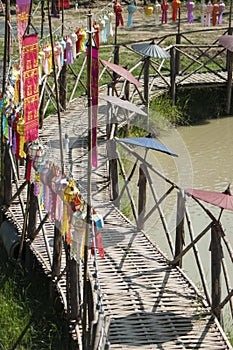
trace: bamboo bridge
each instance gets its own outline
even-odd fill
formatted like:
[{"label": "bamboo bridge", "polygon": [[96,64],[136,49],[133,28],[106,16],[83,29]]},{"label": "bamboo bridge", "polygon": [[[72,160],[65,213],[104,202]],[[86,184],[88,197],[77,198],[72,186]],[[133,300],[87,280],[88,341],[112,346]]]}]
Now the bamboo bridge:
[{"label": "bamboo bridge", "polygon": [[[64,148],[64,172],[69,180],[74,179],[82,198],[87,202],[91,191],[91,205],[103,219],[104,225],[101,231],[103,247],[101,257],[93,227],[84,221],[84,226],[78,228],[79,234],[85,231],[88,235],[82,252],[77,256],[69,242],[65,240],[58,223],[41,204],[39,196],[34,193],[35,184],[24,179],[28,161],[16,159],[9,144],[4,144],[4,175],[3,179],[4,197],[1,209],[4,217],[0,230],[3,242],[10,256],[24,261],[27,268],[32,268],[33,258],[39,263],[51,283],[51,303],[54,299],[54,293],[58,293],[68,319],[69,349],[220,349],[233,349],[221,325],[223,309],[228,308],[232,318],[233,312],[232,297],[233,293],[224,258],[233,261],[233,251],[219,221],[201,204],[199,209],[208,219],[208,224],[199,232],[194,232],[183,189],[159,172],[147,158],[135,149],[118,143],[116,136],[119,125],[129,125],[135,116],[117,107],[102,104],[99,108],[98,130],[98,166],[90,170],[89,165],[88,123],[89,111],[86,107],[86,98],[74,96],[78,86],[83,89],[82,93],[86,96],[88,84],[84,83],[86,60],[85,56],[77,73],[71,65],[58,72],[61,77],[69,73],[70,95],[64,100],[56,101],[56,81],[45,75],[42,81],[40,105],[40,141],[46,150],[46,157],[52,166],[59,167],[61,159],[61,138]],[[128,68],[142,83],[141,90],[120,77],[114,78],[104,64],[99,75],[99,80],[106,76],[111,78],[111,82],[100,87],[100,92],[112,95],[123,96],[143,109],[157,91],[169,90],[174,101],[178,87],[186,83],[193,86],[197,84],[209,85],[218,83],[226,87],[226,101],[229,101],[231,77],[222,61],[227,62],[227,51],[217,44],[194,45],[187,38],[188,33],[178,34],[187,41],[182,47],[181,41],[168,47],[171,56],[170,67],[164,61],[159,63],[152,59],[147,61],[139,55],[138,61]],[[166,242],[169,253],[163,253],[156,243],[151,240],[144,229],[148,220],[154,220]],[[210,233],[211,249],[206,248],[211,267],[211,281],[207,281],[197,244]],[[200,278],[202,292],[197,288],[183,270],[184,258],[192,253]],[[175,235],[171,233],[163,211],[164,200],[171,201],[177,209],[174,225]],[[120,63],[119,49],[125,49],[128,55],[132,50],[128,44],[116,46],[108,61],[114,57],[115,63]],[[180,64],[182,53],[191,61],[185,67]],[[159,190],[155,185],[154,176],[164,183]],[[69,88],[60,85],[60,96],[64,96]],[[123,213],[124,201],[130,210],[125,217]],[[151,203],[147,203],[146,196],[149,191],[152,199]],[[160,38],[156,38],[159,45],[164,41]],[[61,127],[61,134],[59,139],[58,123]],[[53,109],[52,113],[48,113],[49,108]],[[61,118],[58,122],[58,113]]]},{"label": "bamboo bridge", "polygon": [[[92,176],[92,204],[95,208],[104,218],[104,227],[102,231],[104,250],[104,259],[97,255],[89,257],[88,268],[89,273],[88,278],[90,285],[88,306],[89,324],[88,338],[92,349],[134,349],[138,348],[147,349],[232,349],[221,327],[217,317],[210,300],[201,294],[177,264],[175,259],[169,260],[138,226],[129,221],[109,199],[108,158],[106,154],[106,143],[102,140],[106,137],[102,133],[106,124],[106,118],[104,114],[99,121],[100,133],[98,150],[99,154],[99,163]],[[54,288],[57,289],[74,331],[70,348],[82,349],[82,323],[80,319],[83,300],[81,295],[83,284],[81,274],[77,283],[80,298],[79,302],[73,293],[71,275],[73,261],[67,260],[64,241],[62,250],[61,263],[57,277],[54,277],[55,260],[54,256],[56,249],[54,231],[54,224],[49,221],[46,212],[38,210],[38,223],[34,239],[30,239],[29,231],[25,236],[25,242],[27,267],[31,266],[31,252],[41,265],[44,271],[49,277]],[[63,125],[67,125],[66,130],[70,140],[70,147],[66,160],[67,174],[72,169],[73,178],[77,179],[84,198],[86,194],[87,179],[86,175],[87,163],[87,144],[86,139],[87,123],[86,115],[78,108],[66,113],[62,116]],[[24,179],[15,172],[13,186],[12,198],[9,204],[3,208],[7,222],[13,224],[20,235],[25,231],[25,216],[30,221],[31,212],[32,208],[25,209],[23,217],[21,203],[27,203],[28,185],[24,186]],[[59,152],[56,123],[56,116],[51,116],[45,119],[41,139],[48,145],[50,154],[55,162],[59,160]],[[36,199],[31,192],[30,207]],[[19,174],[23,174],[25,170],[23,166],[19,166]],[[162,210],[157,202],[162,202],[161,198],[156,202],[157,210]],[[204,231],[210,230],[210,223]],[[146,163],[149,170],[151,165]],[[76,304],[77,310],[72,309]],[[150,182],[150,177],[148,173],[147,177]],[[173,183],[172,188],[177,189]],[[67,282],[71,289],[67,288]]]}]

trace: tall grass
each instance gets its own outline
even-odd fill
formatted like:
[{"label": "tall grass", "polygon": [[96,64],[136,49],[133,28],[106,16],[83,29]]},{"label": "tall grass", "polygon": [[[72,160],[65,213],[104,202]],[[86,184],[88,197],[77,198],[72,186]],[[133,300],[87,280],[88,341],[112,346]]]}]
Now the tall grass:
[{"label": "tall grass", "polygon": [[27,273],[25,273],[23,268],[17,264],[9,261],[3,248],[0,246],[0,338],[0,350],[27,349],[48,349],[65,349],[64,333],[65,325],[65,320],[61,314],[57,312],[51,305],[48,296],[48,287],[47,282],[43,277],[38,275],[39,272],[33,273],[34,277]]}]

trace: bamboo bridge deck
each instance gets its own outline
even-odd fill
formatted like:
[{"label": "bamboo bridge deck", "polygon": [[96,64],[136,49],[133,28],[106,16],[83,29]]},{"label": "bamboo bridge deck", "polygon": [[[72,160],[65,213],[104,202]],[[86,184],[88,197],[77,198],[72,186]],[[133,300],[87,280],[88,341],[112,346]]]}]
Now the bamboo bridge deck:
[{"label": "bamboo bridge deck", "polygon": [[[208,349],[215,350],[232,349],[227,338],[217,320],[212,314],[196,288],[184,273],[177,267],[172,267],[167,264],[163,254],[156,245],[151,242],[144,232],[137,230],[109,200],[106,149],[103,127],[105,123],[105,119],[99,120],[99,167],[93,171],[92,180],[92,197],[93,205],[99,213],[103,215],[105,224],[102,233],[105,255],[105,259],[97,258],[98,273],[96,279],[96,305],[102,313],[110,318],[109,334],[106,335],[110,349]],[[86,172],[87,150],[86,134],[87,118],[79,102],[72,110],[63,114],[62,119],[63,131],[69,135],[70,143],[70,151],[66,156],[66,172],[72,170],[73,177],[78,180],[85,196],[87,176]],[[53,236],[54,230],[53,223],[47,221],[38,235],[30,245],[31,250],[44,269],[45,274],[50,275],[53,250]],[[57,119],[54,115],[45,119],[41,139],[48,145],[50,157],[59,162],[59,144],[57,128]],[[23,218],[19,213],[19,201],[15,200],[6,211],[6,216],[18,226],[20,232],[23,226]],[[66,285],[65,272],[56,283],[63,304],[66,309]],[[94,273],[96,266],[92,256],[89,260],[89,269]],[[65,267],[65,254],[63,249],[62,266],[62,272]],[[83,348],[78,337],[79,349]],[[79,328],[81,335],[82,329],[81,324]],[[23,191],[22,196],[27,197]]]}]

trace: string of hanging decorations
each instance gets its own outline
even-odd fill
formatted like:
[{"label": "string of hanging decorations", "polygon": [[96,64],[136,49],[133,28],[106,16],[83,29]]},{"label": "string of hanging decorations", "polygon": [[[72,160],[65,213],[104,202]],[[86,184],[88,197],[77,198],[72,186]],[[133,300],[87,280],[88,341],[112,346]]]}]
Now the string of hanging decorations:
[{"label": "string of hanging decorations", "polygon": [[[187,12],[187,23],[194,23],[194,10],[196,5],[194,0],[188,0],[183,5],[180,0],[172,0],[170,4],[167,0],[162,0],[161,3],[157,0],[153,2],[147,2],[144,8],[144,13],[146,17],[154,16],[156,25],[160,24],[164,24],[168,23],[168,14],[171,10],[171,18],[172,22],[177,21],[178,17],[178,10],[184,8]],[[226,6],[223,0],[219,0],[219,2],[216,0],[209,0],[206,4],[205,0],[201,0],[201,2],[199,5],[199,11],[201,16],[201,22],[202,26],[211,26],[222,25],[223,12],[225,11]]]},{"label": "string of hanging decorations", "polygon": [[[48,154],[47,150],[39,140],[38,127],[39,83],[43,74],[49,74],[52,68],[51,59],[51,51],[49,45],[43,46],[43,56],[39,50],[38,36],[32,25],[33,33],[31,34],[29,29],[29,21],[30,1],[27,6],[22,6],[22,1],[18,0],[17,5],[17,11],[19,54],[19,64],[10,67],[7,76],[6,87],[3,95],[0,96],[0,111],[2,119],[2,132],[5,140],[18,160],[22,158],[26,159],[26,180],[32,184],[34,188],[34,194],[38,197],[41,209],[48,212],[51,220],[60,224],[62,234],[71,248],[71,251],[75,259],[79,259],[82,254],[82,238],[85,227],[87,212],[87,205],[76,182],[71,175],[67,176],[55,163],[47,158]],[[59,41],[54,43],[54,51],[56,58],[57,67],[60,69],[62,64],[69,64],[76,53],[76,45],[72,44],[71,37],[66,38],[66,46],[64,51],[60,48],[63,44]],[[101,236],[101,230],[104,224],[102,216],[96,212],[95,208],[91,208],[90,227],[90,231],[93,226],[100,255],[103,259],[104,254]],[[81,43],[79,49],[82,50]]]}]

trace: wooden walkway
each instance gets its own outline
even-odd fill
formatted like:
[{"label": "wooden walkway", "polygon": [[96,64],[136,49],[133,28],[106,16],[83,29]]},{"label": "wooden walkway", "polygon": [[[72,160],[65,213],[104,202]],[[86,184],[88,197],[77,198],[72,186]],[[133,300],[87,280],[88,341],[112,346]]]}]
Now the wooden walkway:
[{"label": "wooden walkway", "polygon": [[[109,200],[106,146],[103,127],[107,121],[102,117],[99,122],[99,167],[93,171],[92,180],[92,204],[99,213],[103,215],[105,224],[102,234],[105,252],[105,259],[98,257],[94,264],[94,258],[90,256],[89,263],[90,272],[97,273],[95,277],[96,311],[110,318],[109,334],[100,334],[100,343],[98,349],[103,349],[101,343],[105,337],[110,349],[212,349],[232,349],[221,327],[196,288],[179,268],[169,266],[163,254],[156,245],[151,242],[144,232],[138,231]],[[86,171],[87,167],[87,116],[81,100],[73,109],[62,116],[63,132],[68,134],[70,142],[70,150],[65,160],[67,174],[71,169],[75,179],[77,179],[85,197],[87,177]],[[47,221],[38,235],[32,243],[28,243],[32,251],[44,269],[45,274],[50,276],[53,251],[53,242],[54,226],[52,222]],[[50,158],[59,163],[59,147],[57,119],[54,115],[45,120],[43,129],[41,133],[41,140],[47,144]],[[20,214],[19,200],[15,200],[5,212],[8,219],[12,220],[21,234],[23,226],[23,218]],[[65,254],[63,249],[61,278],[55,282],[65,308],[67,307],[66,294]],[[82,349],[81,340],[82,330],[80,324],[77,340],[79,348]],[[22,194],[22,201],[26,201],[26,189]],[[18,185],[23,182],[21,178]],[[46,214],[42,212],[42,217]]]}]

